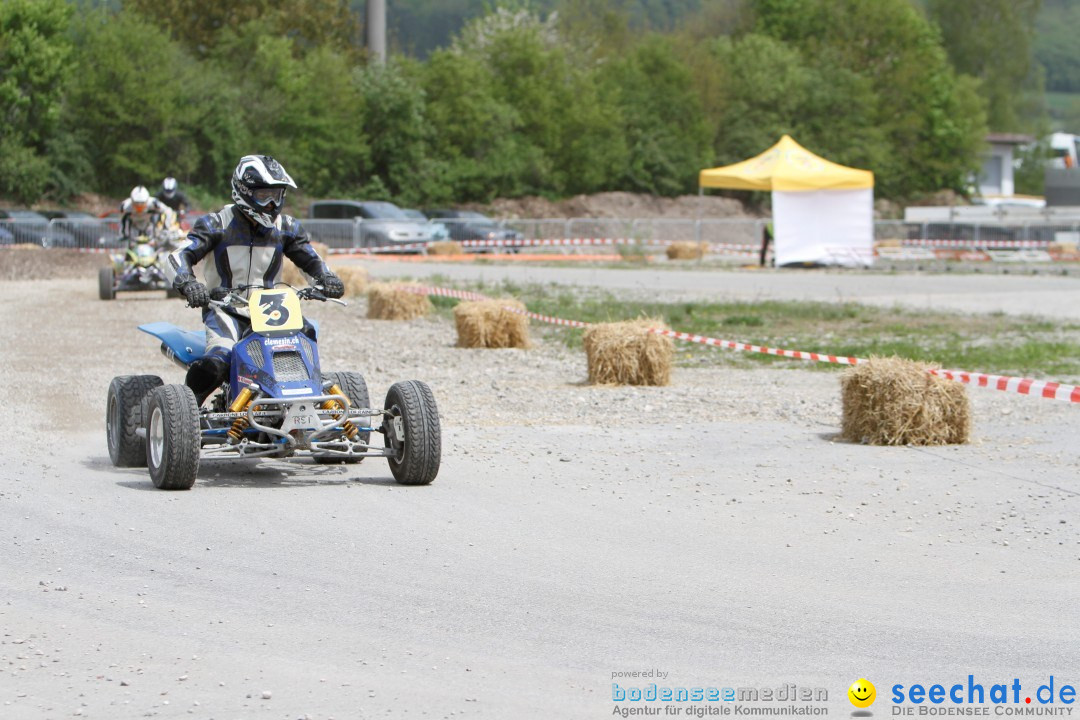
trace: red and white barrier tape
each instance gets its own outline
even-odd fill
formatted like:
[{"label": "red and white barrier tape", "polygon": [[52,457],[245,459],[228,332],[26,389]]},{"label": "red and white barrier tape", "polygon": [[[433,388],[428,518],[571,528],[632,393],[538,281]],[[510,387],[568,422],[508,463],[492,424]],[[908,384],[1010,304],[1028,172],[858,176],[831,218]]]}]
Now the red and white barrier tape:
[{"label": "red and white barrier tape", "polygon": [[[976,373],[957,370],[931,369],[929,373],[947,379],[967,384],[1019,394],[1035,396],[1080,404],[1080,387],[1051,381]],[[739,351],[752,352],[795,359],[855,366],[867,362],[867,359],[768,347],[651,327],[650,332],[689,342]],[[491,298],[478,293],[423,286],[408,286],[407,290],[424,294],[432,294],[471,300],[490,300]],[[505,310],[526,316],[546,323],[587,329],[591,323],[546,316],[510,306],[503,306]]]},{"label": "red and white barrier tape", "polygon": [[1030,248],[1045,249],[1051,243],[1047,241],[1011,240],[977,240],[954,239],[905,239],[901,241],[903,246],[924,247],[966,248],[970,247],[987,248]]},{"label": "red and white barrier tape", "polygon": [[[478,248],[482,247],[501,248],[549,247],[570,247],[620,245],[640,245],[644,247],[668,246],[677,241],[666,240],[642,241],[631,238],[536,238],[532,239],[511,240],[501,239],[455,241],[463,248]],[[362,248],[330,248],[329,254],[374,254],[390,252],[415,251],[425,249],[429,244],[420,242]],[[714,252],[753,255],[756,251],[755,246],[748,244],[722,243],[704,243]]]},{"label": "red and white barrier tape", "polygon": [[956,370],[933,369],[928,372],[940,377],[968,384],[1024,395],[1034,395],[1045,398],[1080,403],[1080,387],[1054,382],[1014,377],[972,373]]}]

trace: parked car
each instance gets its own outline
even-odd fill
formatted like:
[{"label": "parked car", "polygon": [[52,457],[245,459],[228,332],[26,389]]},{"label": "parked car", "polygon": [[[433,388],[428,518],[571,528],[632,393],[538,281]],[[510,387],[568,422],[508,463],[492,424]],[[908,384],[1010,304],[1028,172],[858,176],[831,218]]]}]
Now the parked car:
[{"label": "parked car", "polygon": [[89,248],[104,244],[104,239],[113,235],[97,217],[89,213],[76,210],[53,209],[39,211],[40,214],[50,220],[50,230],[42,242],[47,246],[71,246]]},{"label": "parked car", "polygon": [[325,200],[312,202],[309,208],[309,217],[313,219],[361,219],[360,247],[381,247],[431,242],[436,240],[436,228],[428,222],[420,222],[407,216],[399,207],[390,202],[378,201]]},{"label": "parked car", "polygon": [[41,214],[34,211],[19,209],[0,210],[0,225],[12,235],[14,243],[31,244],[45,246],[53,244],[64,246],[74,246],[74,238],[68,233],[61,231],[50,231],[48,218]]},{"label": "parked car", "polygon": [[[475,211],[463,210],[455,210],[447,208],[438,208],[423,210],[427,217],[445,224],[449,229],[451,239],[457,241],[476,240],[507,241],[519,241],[525,239],[522,233],[500,226],[495,220]],[[518,247],[512,247],[513,251],[517,251]]]},{"label": "parked car", "polygon": [[445,241],[449,239],[449,230],[445,224],[431,220],[420,210],[411,208],[403,208],[402,211],[406,216],[412,219],[429,223],[435,228],[435,241]]}]

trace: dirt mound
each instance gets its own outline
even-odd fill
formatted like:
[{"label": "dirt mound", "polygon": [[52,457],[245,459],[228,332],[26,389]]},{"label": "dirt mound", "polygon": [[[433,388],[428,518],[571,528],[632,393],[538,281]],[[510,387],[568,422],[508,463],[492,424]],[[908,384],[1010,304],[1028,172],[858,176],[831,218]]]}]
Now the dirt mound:
[{"label": "dirt mound", "polygon": [[96,278],[98,268],[109,265],[110,261],[108,254],[84,253],[71,250],[55,249],[47,250],[35,247],[17,247],[0,250],[0,281],[17,280]]},{"label": "dirt mound", "polygon": [[628,192],[605,192],[589,195],[581,195],[556,201],[534,196],[512,199],[497,199],[487,205],[472,205],[469,209],[474,209],[502,218],[561,218],[574,217],[597,218],[675,218],[680,219],[757,217],[749,212],[739,200],[724,197],[688,195],[672,198]]}]

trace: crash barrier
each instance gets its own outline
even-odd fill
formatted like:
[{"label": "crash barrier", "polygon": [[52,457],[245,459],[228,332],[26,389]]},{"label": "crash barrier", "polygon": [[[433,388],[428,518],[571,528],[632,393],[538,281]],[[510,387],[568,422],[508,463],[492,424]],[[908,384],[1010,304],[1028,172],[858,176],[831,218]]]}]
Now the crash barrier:
[{"label": "crash barrier", "polygon": [[[759,252],[767,218],[692,219],[640,218],[629,219],[607,218],[517,219],[491,222],[479,228],[465,219],[430,220],[301,219],[313,239],[324,243],[334,252],[390,253],[421,252],[432,242],[451,240],[461,243],[466,251],[533,248],[545,252],[579,254],[590,245],[619,246],[624,254],[644,254],[679,243],[704,243],[712,255],[751,259]],[[946,223],[934,222],[875,221],[874,232],[877,257],[896,260],[960,260],[1006,262],[1080,261],[1080,219],[1064,219],[1049,215],[1044,220],[1001,224],[957,220]],[[23,244],[101,252],[121,247],[118,218],[83,217],[46,219],[39,217],[35,219],[0,219],[0,247]],[[867,254],[838,249],[850,265],[867,265]]]},{"label": "crash barrier", "polygon": [[[1028,395],[1080,404],[1080,387],[1058,382],[971,372],[952,369],[931,369],[927,371],[936,376],[966,384],[1017,394]],[[652,329],[651,332],[688,342],[726,349],[763,354],[800,360],[845,365],[856,365],[868,362],[868,359],[769,347],[664,329]],[[488,296],[473,292],[417,285],[408,287],[407,291],[452,298],[471,300],[491,300]],[[542,315],[506,305],[505,309],[545,323],[578,328],[590,327],[591,323]]]},{"label": "crash barrier", "polygon": [[[660,240],[646,242],[633,238],[589,237],[568,237],[566,238],[535,238],[456,241],[464,250],[490,249],[553,248],[570,248],[596,246],[616,246],[664,248],[682,241]],[[427,243],[411,243],[359,248],[330,247],[330,254],[349,254],[358,255],[397,252],[423,252],[427,247]],[[748,257],[757,255],[758,250],[752,246],[726,243],[705,243],[710,252]]]}]

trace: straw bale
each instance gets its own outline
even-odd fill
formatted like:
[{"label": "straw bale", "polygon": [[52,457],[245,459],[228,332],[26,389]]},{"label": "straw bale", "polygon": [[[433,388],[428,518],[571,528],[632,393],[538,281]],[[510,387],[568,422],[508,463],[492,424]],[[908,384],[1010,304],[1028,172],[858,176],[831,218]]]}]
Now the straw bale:
[{"label": "straw bale", "polygon": [[684,242],[674,242],[667,247],[666,252],[668,258],[672,260],[695,260],[702,259],[706,252],[707,248],[705,243]]},{"label": "straw bale", "polygon": [[648,332],[649,328],[668,329],[662,321],[646,318],[631,321],[600,324],[589,327],[582,336],[587,357],[589,382],[594,384],[647,385],[665,386],[669,384],[673,352],[673,343],[671,338]]},{"label": "straw bale", "polygon": [[344,293],[346,297],[358,296],[366,294],[369,282],[369,277],[368,272],[365,268],[357,266],[331,266],[331,268],[341,279],[344,285]]},{"label": "straw bale", "polygon": [[427,315],[433,308],[431,303],[426,295],[406,290],[407,285],[395,283],[374,283],[369,286],[367,291],[368,305],[368,318],[375,319],[398,320],[409,320]]},{"label": "straw bale", "polygon": [[460,242],[454,241],[442,241],[438,242],[433,242],[428,244],[426,249],[427,255],[460,255],[464,253],[463,247]]},{"label": "straw bale", "polygon": [[474,348],[526,348],[530,346],[528,330],[528,317],[505,309],[509,306],[525,311],[525,305],[516,299],[493,299],[480,301],[463,301],[454,308],[454,315],[459,347]]},{"label": "straw bale", "polygon": [[873,244],[878,248],[903,248],[903,241],[899,238],[887,238],[885,239],[878,240]]},{"label": "straw bale", "polygon": [[971,432],[971,409],[965,389],[960,383],[929,374],[926,370],[934,366],[892,357],[872,359],[847,370],[841,378],[842,400],[842,437],[847,441],[878,445],[938,445],[967,443]]},{"label": "straw bale", "polygon": [[[294,287],[299,288],[306,287],[309,283],[309,279],[291,260],[283,257],[282,272],[280,280]],[[325,260],[329,257],[328,253],[329,249],[327,245],[313,240],[310,244],[313,249]]]}]

